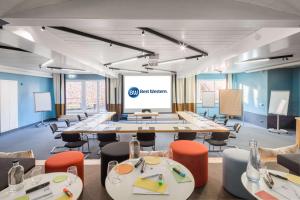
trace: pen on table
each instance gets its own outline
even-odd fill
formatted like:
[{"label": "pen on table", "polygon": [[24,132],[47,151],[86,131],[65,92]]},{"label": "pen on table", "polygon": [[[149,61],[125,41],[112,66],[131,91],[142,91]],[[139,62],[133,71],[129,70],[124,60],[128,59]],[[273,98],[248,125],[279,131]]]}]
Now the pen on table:
[{"label": "pen on table", "polygon": [[264,176],[263,179],[267,186],[271,189],[272,189],[272,185]]},{"label": "pen on table", "polygon": [[140,158],[136,164],[133,166],[136,168],[142,163],[144,159],[142,158]]},{"label": "pen on table", "polygon": [[266,177],[268,181],[269,181],[271,185],[274,185],[274,182],[268,170],[266,170]]},{"label": "pen on table", "polygon": [[173,166],[172,170],[182,177],[185,177],[185,174],[174,167]]},{"label": "pen on table", "polygon": [[73,195],[71,191],[66,188],[64,188],[63,191],[67,196],[71,198],[72,196],[73,198]]},{"label": "pen on table", "polygon": [[153,175],[142,177],[142,179],[152,178],[153,177],[160,176],[162,174],[153,174]]},{"label": "pen on table", "polygon": [[288,180],[289,179],[285,177],[277,174],[275,174],[271,172],[268,173],[273,176],[284,180]]},{"label": "pen on table", "polygon": [[143,173],[144,173],[146,165],[145,160],[142,161],[142,166],[140,172]]},{"label": "pen on table", "polygon": [[159,179],[158,183],[160,186],[164,184],[163,177],[163,175],[161,174],[159,175]]}]

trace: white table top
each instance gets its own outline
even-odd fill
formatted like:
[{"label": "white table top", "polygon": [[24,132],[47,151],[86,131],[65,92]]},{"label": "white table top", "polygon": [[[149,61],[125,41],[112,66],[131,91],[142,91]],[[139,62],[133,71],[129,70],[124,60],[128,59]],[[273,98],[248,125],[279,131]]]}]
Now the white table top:
[{"label": "white table top", "polygon": [[131,115],[135,116],[157,116],[160,114],[157,112],[133,112],[135,113]]},{"label": "white table top", "polygon": [[[78,199],[81,193],[83,188],[83,184],[80,178],[78,177],[77,177],[75,182],[71,185],[69,187],[68,183],[68,179],[60,183],[54,183],[53,180],[56,177],[61,175],[74,176],[76,176],[72,174],[63,172],[58,172],[54,173],[50,173],[38,175],[39,176],[41,176],[41,181],[38,183],[41,184],[49,181],[50,183],[49,187],[53,194],[53,195],[46,199],[48,200],[52,199],[54,200],[63,195],[63,188],[67,188],[71,192],[73,193],[73,198],[74,200]],[[35,186],[32,182],[30,178],[24,180],[24,188],[21,190],[14,193],[10,193],[8,188],[5,189],[0,192],[0,199],[3,200],[13,200],[18,197],[22,196],[26,194],[25,192],[26,190]],[[29,194],[29,198],[35,196],[40,196],[40,194],[43,194],[42,189],[37,191]]]},{"label": "white table top", "polygon": [[[105,183],[106,189],[109,195],[115,200],[125,200],[123,199],[130,200],[180,200],[187,199],[192,193],[194,189],[195,184],[194,179],[190,171],[178,162],[171,160],[167,158],[162,158],[161,163],[157,165],[147,165],[145,174],[153,172],[159,172],[163,173],[164,178],[165,182],[168,186],[169,194],[159,195],[158,194],[152,195],[146,194],[148,195],[134,194],[132,193],[133,189],[133,184],[137,177],[144,175],[140,173],[140,167],[136,169],[132,172],[128,174],[124,175],[120,175],[121,182],[116,184],[111,184],[107,177]],[[171,164],[175,164],[180,166],[182,170],[186,173],[186,175],[190,177],[192,181],[184,183],[177,183],[171,171],[167,168],[168,164],[166,160]],[[128,160],[124,163],[129,162],[136,163],[136,160]],[[116,173],[113,169],[110,173]]]},{"label": "white table top", "polygon": [[[282,179],[271,176],[274,182],[274,186],[271,190],[265,183],[262,177],[262,175],[259,182],[258,183],[254,182],[248,180],[246,173],[247,172],[244,172],[241,177],[241,182],[242,180],[243,185],[249,193],[253,196],[258,199],[262,199],[255,195],[255,193],[256,193],[263,190],[270,194],[279,199],[290,199],[280,194],[282,193],[286,195],[288,192],[285,191],[283,187],[287,186],[289,188],[295,189],[295,190],[299,195],[297,199],[300,199],[300,185],[297,185],[289,181],[283,180]],[[282,176],[285,176],[286,173],[274,170],[267,170],[269,171]],[[292,200],[293,200],[296,198],[292,198]]]}]

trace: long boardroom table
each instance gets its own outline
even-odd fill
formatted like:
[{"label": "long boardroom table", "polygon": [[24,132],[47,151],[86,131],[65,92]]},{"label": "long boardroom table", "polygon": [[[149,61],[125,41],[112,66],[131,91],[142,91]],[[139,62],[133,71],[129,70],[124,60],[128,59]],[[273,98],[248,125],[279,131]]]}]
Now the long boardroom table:
[{"label": "long boardroom table", "polygon": [[78,123],[77,124],[66,129],[62,132],[71,134],[74,133],[90,134],[105,133],[130,133],[141,132],[145,133],[150,132],[164,132],[168,133],[179,132],[196,132],[200,133],[215,132],[225,132],[229,130],[225,127],[212,121],[202,117],[194,113],[184,112],[180,112],[176,113],[182,118],[185,119],[186,123],[163,124],[153,123],[134,124],[130,123],[118,123],[106,122],[111,114],[107,112],[106,117],[100,114],[96,115]]}]

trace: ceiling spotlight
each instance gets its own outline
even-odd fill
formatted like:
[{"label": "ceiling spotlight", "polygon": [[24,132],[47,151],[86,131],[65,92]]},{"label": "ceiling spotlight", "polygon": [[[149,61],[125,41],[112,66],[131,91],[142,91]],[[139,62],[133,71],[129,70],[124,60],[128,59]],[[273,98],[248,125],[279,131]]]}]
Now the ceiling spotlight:
[{"label": "ceiling spotlight", "polygon": [[180,47],[181,50],[185,50],[186,46],[183,44],[181,44]]},{"label": "ceiling spotlight", "polygon": [[42,26],[41,29],[41,31],[45,31],[46,30],[45,26]]},{"label": "ceiling spotlight", "polygon": [[195,58],[198,60],[199,60],[199,57]]},{"label": "ceiling spotlight", "polygon": [[146,35],[145,34],[144,30],[142,30],[142,36]]},{"label": "ceiling spotlight", "polygon": [[112,43],[111,42],[109,46],[112,47]]}]

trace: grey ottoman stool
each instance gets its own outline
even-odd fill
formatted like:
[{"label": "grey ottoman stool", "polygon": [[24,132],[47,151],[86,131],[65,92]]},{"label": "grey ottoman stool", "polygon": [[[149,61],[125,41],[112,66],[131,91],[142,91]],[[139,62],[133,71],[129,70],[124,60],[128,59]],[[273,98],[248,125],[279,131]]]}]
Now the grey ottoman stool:
[{"label": "grey ottoman stool", "polygon": [[249,193],[244,187],[241,181],[241,175],[246,171],[249,155],[249,151],[241,149],[233,148],[231,149],[227,149],[223,151],[224,156],[223,157],[223,185],[224,189],[233,195],[240,198],[245,199],[253,199],[253,197]]}]

